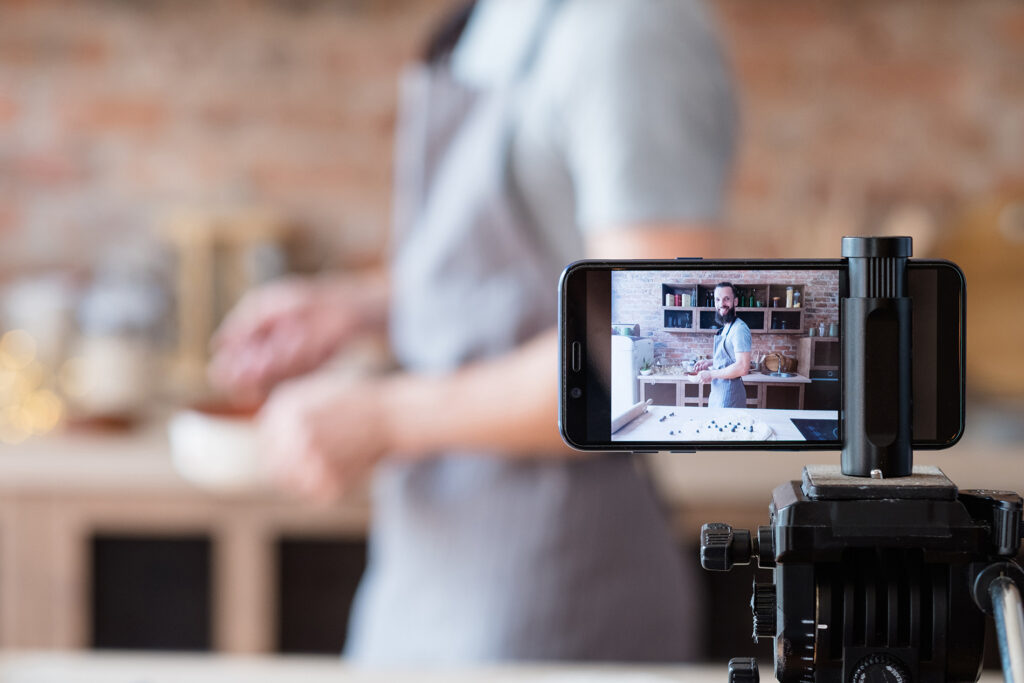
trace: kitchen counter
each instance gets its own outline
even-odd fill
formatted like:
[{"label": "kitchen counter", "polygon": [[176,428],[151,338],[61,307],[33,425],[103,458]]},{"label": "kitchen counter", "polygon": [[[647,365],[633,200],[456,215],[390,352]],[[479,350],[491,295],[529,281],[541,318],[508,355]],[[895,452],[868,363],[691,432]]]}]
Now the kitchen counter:
[{"label": "kitchen counter", "polygon": [[[218,651],[245,654],[268,652],[274,644],[275,541],[283,535],[360,538],[365,534],[371,510],[365,491],[328,506],[311,504],[266,491],[243,491],[230,494],[202,490],[179,477],[171,465],[164,424],[155,422],[142,428],[125,432],[56,434],[0,449],[0,628],[0,647],[76,649],[88,645],[89,539],[93,534],[201,534],[210,536],[216,557],[212,575],[214,601],[213,646]],[[645,456],[682,542],[692,542],[703,522],[722,521],[749,528],[765,523],[772,488],[799,476],[806,463],[839,463],[839,451],[768,452],[727,450],[684,455],[664,453]],[[962,488],[996,488],[1024,492],[1024,449],[1019,444],[993,443],[969,431],[963,442],[946,451],[918,451],[914,461],[938,466]]]},{"label": "kitchen counter", "polygon": [[[197,505],[223,504],[232,508],[255,504],[322,513],[322,517],[344,518],[353,532],[362,529],[369,512],[366,494],[356,495],[328,508],[309,505],[277,494],[257,491],[221,494],[202,490],[179,477],[171,464],[164,423],[156,421],[133,431],[93,433],[59,433],[29,440],[19,445],[0,447],[0,501],[39,499],[59,501],[87,497],[116,503],[141,499],[175,498]],[[681,456],[663,453],[651,458],[666,465],[657,467],[663,490],[677,505],[698,506],[722,500],[732,505],[756,501],[784,478],[798,478],[802,465],[811,462],[839,462],[839,451],[770,452],[722,451]],[[975,488],[1004,488],[1024,493],[1024,444],[992,442],[969,428],[962,442],[947,450],[916,452],[915,463],[939,465],[960,486]]]},{"label": "kitchen counter", "polygon": [[808,377],[795,373],[788,377],[775,377],[765,373],[755,372],[751,372],[741,378],[746,383],[766,383],[789,384],[808,384],[812,381]]},{"label": "kitchen counter", "polygon": [[[756,372],[751,372],[741,378],[745,383],[759,384],[757,383],[776,384],[808,384],[812,381],[807,377],[799,374],[795,374],[789,377],[774,377],[764,373]],[[694,383],[695,375],[663,374],[652,374],[648,375],[638,375],[637,379],[643,381],[675,382],[679,381],[683,382]]]},{"label": "kitchen counter", "polygon": [[[654,666],[574,664],[510,664],[483,666],[412,668],[369,668],[353,666],[336,657],[229,657],[210,655],[192,655],[93,653],[32,653],[0,655],[0,683],[197,683],[339,683],[582,683],[719,683],[726,678],[726,663]],[[979,683],[998,683],[1003,679],[1000,670],[984,670]],[[773,680],[770,662],[759,662],[761,680]]]},{"label": "kitchen counter", "polygon": [[268,652],[275,642],[275,544],[282,536],[363,538],[371,513],[365,489],[333,505],[316,505],[267,490],[217,491],[202,489],[180,477],[172,465],[166,427],[161,419],[135,429],[123,431],[68,431],[0,447],[0,606],[0,648],[84,648],[89,642],[91,540],[95,535],[130,536],[202,536],[210,538],[214,556],[211,572],[213,607],[212,639],[215,650],[242,654]]},{"label": "kitchen counter", "polygon": [[[370,668],[353,666],[336,657],[232,657],[200,655],[82,653],[50,653],[10,654],[0,657],[0,683],[194,683],[292,683],[299,680],[308,683],[529,683],[534,681],[546,683],[579,683],[583,681],[599,683],[718,683],[726,677],[726,665],[701,665],[647,666],[562,664],[506,665],[412,668]],[[761,665],[767,677],[769,668]]]},{"label": "kitchen counter", "polygon": [[[802,409],[804,405],[804,387],[812,382],[808,377],[796,374],[790,377],[774,377],[766,373],[755,372],[742,376],[747,393],[747,407],[760,409],[775,408],[789,408]],[[650,389],[657,385],[672,385],[674,389],[674,398],[666,400],[663,393],[658,403],[670,403],[677,406],[705,406],[710,389],[710,384],[699,385],[695,381],[696,375],[664,374],[638,375],[641,400],[645,400],[653,395]],[[788,392],[789,396],[777,396]]]}]

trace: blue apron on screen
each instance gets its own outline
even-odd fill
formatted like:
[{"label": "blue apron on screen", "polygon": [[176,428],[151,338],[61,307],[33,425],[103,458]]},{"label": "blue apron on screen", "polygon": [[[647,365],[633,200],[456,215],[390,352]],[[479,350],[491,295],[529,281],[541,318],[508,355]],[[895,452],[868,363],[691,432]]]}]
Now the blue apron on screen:
[{"label": "blue apron on screen", "polygon": [[[731,379],[711,379],[711,389],[708,401],[708,406],[714,408],[746,408],[746,393],[744,383],[740,377]],[[740,321],[734,320],[717,333],[714,339],[714,350],[712,367],[717,370],[727,367],[735,363],[736,359],[726,342],[730,333]]]},{"label": "blue apron on screen", "polygon": [[[626,454],[512,461],[497,454],[453,452],[415,463],[392,461],[380,466],[375,478],[368,567],[353,610],[347,655],[360,662],[464,662],[512,659],[667,661],[691,657],[700,647],[690,590],[697,558],[681,559],[649,481]],[[513,186],[509,166],[519,84],[486,93],[468,90],[442,65],[417,67],[404,80],[397,148],[396,252],[393,265],[392,345],[399,362],[412,372],[445,373],[470,362],[500,355],[556,324],[558,275],[564,266],[552,256]],[[502,405],[506,388],[496,385],[475,400]],[[556,391],[557,369],[552,365],[550,376],[537,386],[537,393]]]}]

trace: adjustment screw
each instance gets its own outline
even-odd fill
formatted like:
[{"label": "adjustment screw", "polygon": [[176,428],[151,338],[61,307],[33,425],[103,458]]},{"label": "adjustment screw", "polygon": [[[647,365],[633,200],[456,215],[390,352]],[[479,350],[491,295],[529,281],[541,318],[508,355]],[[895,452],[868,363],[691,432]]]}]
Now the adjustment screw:
[{"label": "adjustment screw", "polygon": [[758,527],[757,532],[757,552],[758,566],[762,568],[770,568],[776,565],[775,558],[774,535],[772,526],[763,525]]},{"label": "adjustment screw", "polygon": [[851,675],[851,683],[910,683],[910,678],[903,661],[892,655],[878,653],[867,656],[860,661]]},{"label": "adjustment screw", "polygon": [[732,658],[728,664],[728,679],[729,683],[759,683],[759,674],[757,662],[756,658]]},{"label": "adjustment screw", "polygon": [[753,617],[753,639],[756,643],[761,638],[768,638],[776,636],[776,587],[774,583],[753,583],[753,594],[751,600],[751,606]]},{"label": "adjustment screw", "polygon": [[730,525],[722,523],[709,523],[703,525],[701,529],[701,540],[700,557],[702,568],[713,571],[727,571],[737,564],[744,565],[749,563],[752,551],[749,530],[735,530]]}]

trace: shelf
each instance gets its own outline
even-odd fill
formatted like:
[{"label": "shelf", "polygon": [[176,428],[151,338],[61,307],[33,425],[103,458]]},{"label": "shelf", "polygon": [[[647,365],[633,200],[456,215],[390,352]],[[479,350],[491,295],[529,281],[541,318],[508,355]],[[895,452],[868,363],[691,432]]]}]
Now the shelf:
[{"label": "shelf", "polygon": [[[805,335],[803,307],[775,307],[764,305],[760,306],[739,306],[735,309],[738,315],[748,326],[752,334]],[[714,334],[719,328],[715,326],[714,317],[716,310],[715,306],[684,306],[662,305],[662,331],[672,333],[691,332],[701,334]],[[755,301],[770,303],[773,296],[780,296],[784,303],[787,287],[804,299],[804,284],[769,283],[750,285],[737,282],[735,285],[741,298],[751,297]],[[714,290],[714,283],[690,285],[667,283],[662,283],[660,304],[664,304],[666,295],[686,294],[696,301],[704,301]],[[786,322],[786,328],[774,327],[775,320]]]},{"label": "shelf", "polygon": [[697,315],[692,307],[676,307],[664,307],[662,316],[663,328],[664,329],[676,332],[692,332]]},{"label": "shelf", "polygon": [[[767,311],[790,312],[801,312],[805,309],[801,307],[784,308],[786,307],[767,307],[763,306],[759,307],[736,307],[736,311]],[[716,311],[716,307],[698,306],[662,306],[662,310],[679,310],[684,311],[688,310],[699,311]]]}]

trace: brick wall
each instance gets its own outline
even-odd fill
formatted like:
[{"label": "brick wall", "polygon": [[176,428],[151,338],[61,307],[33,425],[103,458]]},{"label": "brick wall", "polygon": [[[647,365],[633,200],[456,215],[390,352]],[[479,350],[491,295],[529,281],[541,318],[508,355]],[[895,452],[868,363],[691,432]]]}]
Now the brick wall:
[{"label": "brick wall", "polygon": [[915,235],[915,255],[926,255],[975,205],[1008,195],[1024,201],[1024,39],[1024,4],[1013,0],[910,0],[851,2],[840,0],[717,0],[721,23],[742,90],[744,132],[731,219],[744,235],[734,243],[733,253],[822,257],[838,256],[840,235],[882,231]]},{"label": "brick wall", "polygon": [[382,250],[388,221],[392,131],[395,115],[396,81],[401,65],[420,49],[422,36],[446,6],[439,0],[255,0],[29,2],[0,1],[0,271],[15,264],[80,261],[116,236],[149,229],[165,214],[181,207],[260,206],[279,210],[310,229],[327,249],[309,250],[312,256],[331,252],[336,262],[362,261]]},{"label": "brick wall", "polygon": [[[396,73],[449,2],[445,0],[184,0],[87,0],[76,2],[0,0],[0,268],[52,261],[82,261],[109,239],[149,228],[165,211],[184,205],[255,204],[280,208],[311,229],[335,261],[361,260],[380,251],[385,242]],[[1018,0],[851,2],[843,0],[713,0],[742,90],[743,138],[730,221],[739,235],[729,250],[734,255],[836,255],[839,235],[893,224],[898,231],[945,224],[964,204],[1024,183],[1024,8]]]},{"label": "brick wall", "polygon": [[[617,271],[612,274],[612,323],[639,324],[641,336],[653,336],[656,361],[660,360],[663,365],[677,365],[698,356],[711,355],[713,350],[713,335],[706,333],[664,331],[662,284],[683,286],[712,285],[726,280],[740,287],[767,284],[804,285],[804,298],[801,305],[804,329],[823,323],[838,322],[838,273],[834,271],[797,271],[793,270],[751,271],[715,271]],[[794,360],[797,356],[798,334],[752,333],[752,352],[755,356],[763,353],[778,352]]]}]

